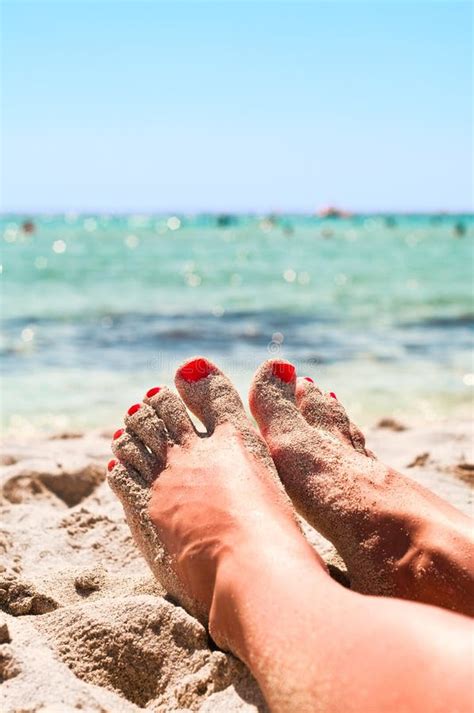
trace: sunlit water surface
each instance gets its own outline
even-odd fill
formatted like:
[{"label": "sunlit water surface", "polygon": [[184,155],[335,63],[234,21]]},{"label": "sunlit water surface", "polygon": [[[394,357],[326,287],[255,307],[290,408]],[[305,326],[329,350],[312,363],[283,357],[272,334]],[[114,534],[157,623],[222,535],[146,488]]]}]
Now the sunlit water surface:
[{"label": "sunlit water surface", "polygon": [[[321,219],[297,216],[258,217],[202,216],[4,216],[1,222],[2,248],[2,421],[8,430],[85,428],[118,424],[127,406],[140,398],[148,387],[170,382],[178,362],[197,353],[207,355],[229,372],[244,398],[255,366],[271,355],[293,360],[300,375],[311,375],[322,388],[336,391],[355,419],[367,425],[382,416],[429,421],[453,415],[465,417],[471,411],[474,376],[472,357],[473,317],[473,250],[474,222],[472,216],[363,216],[350,219]],[[21,225],[28,219],[34,223],[34,232],[25,232]]]}]

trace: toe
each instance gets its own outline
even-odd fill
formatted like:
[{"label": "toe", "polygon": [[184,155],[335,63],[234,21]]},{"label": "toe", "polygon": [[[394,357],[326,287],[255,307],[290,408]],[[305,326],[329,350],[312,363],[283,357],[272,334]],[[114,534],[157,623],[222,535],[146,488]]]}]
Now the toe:
[{"label": "toe", "polygon": [[144,484],[151,484],[163,467],[163,462],[159,461],[155,454],[150,452],[142,441],[135,435],[127,430],[120,429],[116,433],[112,442],[112,450],[114,454],[123,466],[134,469],[139,475]]},{"label": "toe", "polygon": [[129,409],[125,417],[125,424],[128,432],[136,436],[156,457],[159,462],[164,464],[166,460],[166,455],[168,436],[165,425],[150,405],[144,403],[140,403],[133,406]]},{"label": "toe", "polygon": [[296,391],[296,404],[307,422],[315,428],[331,433],[348,445],[353,446],[356,450],[365,454],[364,446],[365,440],[359,429],[351,423],[344,408],[333,392],[326,394],[319,389],[312,379],[301,378],[297,380]]},{"label": "toe", "polygon": [[139,473],[131,467],[123,465],[119,460],[112,459],[107,466],[107,479],[110,486],[113,491],[124,505],[139,507],[146,493],[146,485]]},{"label": "toe", "polygon": [[183,444],[196,436],[196,432],[187,412],[185,406],[180,398],[167,387],[154,387],[148,391],[144,399],[145,404],[148,404],[154,411],[158,419],[165,424],[168,433],[171,440],[179,444]]},{"label": "toe", "polygon": [[329,395],[322,392],[315,383],[303,378],[298,380],[296,391],[296,403],[302,414],[308,423],[313,427],[330,432],[337,436],[347,444],[352,445],[350,430],[350,422],[343,407],[337,399]]},{"label": "toe", "polygon": [[249,395],[249,400],[251,411],[258,424],[263,436],[267,437],[272,432],[283,433],[292,431],[296,428],[302,428],[307,427],[306,422],[296,406],[295,400],[296,371],[294,366],[288,362],[277,360],[268,360],[257,370],[252,383]]},{"label": "toe", "polygon": [[361,430],[354,424],[350,421],[350,430],[352,443],[355,449],[360,452],[365,454],[371,458],[375,459],[375,455],[365,447],[365,437]]},{"label": "toe", "polygon": [[240,428],[248,426],[248,422],[241,399],[230,381],[213,363],[202,357],[197,357],[184,363],[176,372],[175,380],[176,386],[183,400],[188,407],[200,420],[205,426],[210,435],[218,425],[224,423],[231,423]]}]

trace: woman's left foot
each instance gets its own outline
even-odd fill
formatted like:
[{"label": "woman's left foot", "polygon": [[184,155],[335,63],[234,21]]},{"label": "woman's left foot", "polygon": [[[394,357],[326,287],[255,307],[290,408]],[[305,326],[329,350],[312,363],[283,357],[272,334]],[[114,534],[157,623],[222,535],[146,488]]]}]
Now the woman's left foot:
[{"label": "woman's left foot", "polygon": [[296,508],[304,518],[334,544],[345,561],[353,587],[363,593],[395,596],[422,601],[469,614],[474,611],[472,525],[467,517],[418,484],[381,463],[366,449],[364,435],[350,420],[335,394],[325,394],[308,378],[297,378],[294,366],[285,361],[269,360],[257,370],[250,392],[250,406],[269,449],[283,483]]}]

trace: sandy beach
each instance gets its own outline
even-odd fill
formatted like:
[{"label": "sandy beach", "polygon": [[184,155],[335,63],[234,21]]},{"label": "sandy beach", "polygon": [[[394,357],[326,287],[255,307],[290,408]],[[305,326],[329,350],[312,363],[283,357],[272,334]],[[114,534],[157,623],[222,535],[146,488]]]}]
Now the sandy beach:
[{"label": "sandy beach", "polygon": [[472,186],[472,15],[470,2],[241,2],[177,1],[67,2],[2,2],[2,79],[0,247],[0,713],[474,713],[472,622],[474,611],[473,502],[474,464],[474,209]]},{"label": "sandy beach", "polygon": [[[0,606],[2,610],[0,628],[0,708],[6,713],[37,711],[65,713],[70,710],[119,712],[124,711],[266,711],[260,691],[245,666],[230,655],[216,649],[203,626],[172,601],[151,574],[133,542],[120,505],[105,481],[105,465],[110,453],[110,433],[98,430],[83,434],[71,432],[25,441],[10,439],[2,447]],[[471,424],[459,421],[407,427],[386,418],[368,432],[368,444],[380,458],[425,485],[466,513],[472,512],[472,481],[474,474]],[[330,564],[334,576],[347,584],[343,563],[331,545],[304,523],[305,535]]]}]

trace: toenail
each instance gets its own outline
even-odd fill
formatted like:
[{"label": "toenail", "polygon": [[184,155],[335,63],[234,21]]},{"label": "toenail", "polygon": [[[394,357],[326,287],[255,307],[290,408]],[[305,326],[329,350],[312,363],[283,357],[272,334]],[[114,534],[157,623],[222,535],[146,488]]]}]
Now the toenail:
[{"label": "toenail", "polygon": [[329,395],[331,397],[337,400],[337,397],[335,393],[334,392],[330,392]]},{"label": "toenail", "polygon": [[305,380],[311,383],[314,383],[314,380],[310,377],[304,377]]},{"label": "toenail", "polygon": [[212,372],[212,367],[207,360],[200,358],[202,359],[196,359],[186,364],[178,370],[179,376],[188,382],[195,382],[208,376]]},{"label": "toenail", "polygon": [[107,470],[110,472],[112,471],[117,464],[117,460],[113,459],[111,460],[110,460],[107,466]]},{"label": "toenail", "polygon": [[136,413],[141,407],[141,404],[138,403],[133,405],[128,409],[128,415],[132,415]]},{"label": "toenail", "polygon": [[113,436],[113,440],[117,440],[124,432],[124,429],[122,428],[116,431]]},{"label": "toenail", "polygon": [[162,387],[153,387],[146,392],[146,397],[150,398],[160,392],[161,388]]},{"label": "toenail", "polygon": [[295,367],[291,363],[285,362],[274,362],[272,367],[272,371],[273,375],[281,380],[286,383],[288,383],[292,381],[295,375]]}]

